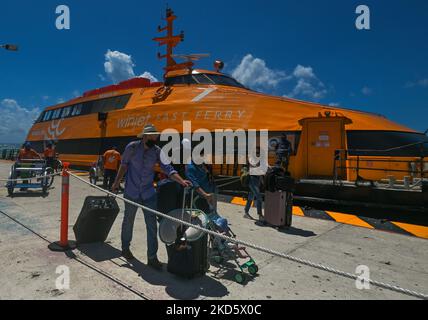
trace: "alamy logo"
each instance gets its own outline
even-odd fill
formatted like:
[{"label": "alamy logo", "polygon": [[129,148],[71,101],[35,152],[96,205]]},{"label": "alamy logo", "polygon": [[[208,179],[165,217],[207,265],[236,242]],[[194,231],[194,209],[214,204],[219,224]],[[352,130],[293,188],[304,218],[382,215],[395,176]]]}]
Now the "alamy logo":
[{"label": "alamy logo", "polygon": [[182,141],[180,141],[180,131],[171,128],[163,130],[160,136],[160,140],[167,143],[162,147],[163,155],[162,162],[167,164],[171,163],[178,164],[188,164],[192,161],[196,164],[242,164],[250,163],[250,174],[262,173],[266,173],[268,169],[268,153],[269,151],[268,130],[221,129],[217,129],[213,132],[207,129],[201,128],[192,131],[191,121],[183,121],[183,127],[182,131],[183,141],[194,142],[194,148],[182,146]]},{"label": "alamy logo", "polygon": [[63,265],[59,265],[56,269],[56,274],[60,274],[57,278],[55,284],[57,290],[69,290],[70,288],[70,270],[68,266]]},{"label": "alamy logo", "polygon": [[368,266],[364,265],[358,265],[355,272],[358,276],[355,283],[357,289],[362,290],[366,290],[370,289],[370,270]]},{"label": "alamy logo", "polygon": [[356,20],[355,24],[357,29],[360,30],[370,30],[370,8],[366,5],[359,5],[356,9],[355,13],[359,15]]},{"label": "alamy logo", "polygon": [[70,10],[68,6],[66,5],[58,5],[56,9],[56,14],[59,14],[55,22],[55,25],[58,30],[69,30],[70,28]]}]

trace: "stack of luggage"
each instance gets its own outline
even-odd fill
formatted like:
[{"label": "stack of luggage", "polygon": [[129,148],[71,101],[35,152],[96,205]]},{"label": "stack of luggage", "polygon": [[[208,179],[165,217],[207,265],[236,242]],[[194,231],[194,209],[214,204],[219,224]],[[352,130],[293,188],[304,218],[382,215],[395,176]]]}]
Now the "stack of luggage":
[{"label": "stack of luggage", "polygon": [[[198,276],[203,276],[207,271],[209,267],[208,260],[208,234],[201,234],[195,240],[186,238],[186,231],[188,231],[188,227],[176,223],[168,219],[163,219],[159,228],[161,241],[166,241],[166,248],[168,256],[167,271],[181,277],[189,279]],[[173,181],[166,180],[161,182],[158,186],[158,209],[162,212],[185,220],[191,222],[196,213],[201,214],[200,210],[192,209],[189,195],[183,188]],[[165,240],[165,236],[162,236],[162,231],[171,227],[176,228],[175,241]],[[179,213],[185,210],[185,215]],[[185,207],[190,206],[190,209]]]}]

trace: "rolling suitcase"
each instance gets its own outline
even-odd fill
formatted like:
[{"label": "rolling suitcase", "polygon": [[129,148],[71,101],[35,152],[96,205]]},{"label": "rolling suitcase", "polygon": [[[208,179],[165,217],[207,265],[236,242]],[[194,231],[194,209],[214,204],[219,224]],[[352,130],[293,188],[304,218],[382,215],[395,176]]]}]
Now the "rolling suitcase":
[{"label": "rolling suitcase", "polygon": [[291,192],[287,192],[279,191],[273,192],[265,191],[265,208],[264,217],[266,222],[271,225],[277,227],[290,227],[292,223],[292,202],[293,200]]},{"label": "rolling suitcase", "polygon": [[73,228],[75,234],[76,242],[81,244],[85,243],[104,242],[107,238],[113,224],[119,212],[119,207],[115,199],[107,196],[87,196],[81,211]]},{"label": "rolling suitcase", "polygon": [[[186,278],[191,278],[204,275],[207,271],[209,267],[208,258],[208,234],[204,234],[201,237],[194,241],[187,241],[185,234],[186,228],[179,228],[177,230],[176,240],[174,244],[166,245],[168,259],[167,270],[171,273]],[[182,209],[184,210],[187,200],[186,193],[183,191]],[[193,198],[194,192],[192,188],[190,200],[190,210],[192,210]],[[183,215],[180,219],[184,219]]]},{"label": "rolling suitcase", "polygon": [[204,276],[209,267],[208,262],[208,237],[206,234],[197,241],[189,242],[182,247],[178,244],[167,245],[168,262],[167,267],[167,271],[178,276],[190,279],[197,276]]}]

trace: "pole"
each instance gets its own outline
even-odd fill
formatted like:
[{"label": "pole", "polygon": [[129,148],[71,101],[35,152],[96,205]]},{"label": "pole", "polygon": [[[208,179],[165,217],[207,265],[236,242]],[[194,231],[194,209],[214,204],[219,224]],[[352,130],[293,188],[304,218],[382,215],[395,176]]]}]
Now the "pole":
[{"label": "pole", "polygon": [[69,172],[68,174],[69,163],[65,162],[63,164],[62,178],[61,199],[61,214],[60,237],[60,241],[54,242],[49,244],[48,248],[53,251],[67,251],[76,248],[76,245],[74,241],[69,241],[68,238],[69,206]]},{"label": "pole", "polygon": [[65,248],[68,244],[68,229],[69,197],[69,175],[68,171],[69,163],[64,163],[63,167],[62,176],[61,210],[61,220],[60,241],[60,245]]}]

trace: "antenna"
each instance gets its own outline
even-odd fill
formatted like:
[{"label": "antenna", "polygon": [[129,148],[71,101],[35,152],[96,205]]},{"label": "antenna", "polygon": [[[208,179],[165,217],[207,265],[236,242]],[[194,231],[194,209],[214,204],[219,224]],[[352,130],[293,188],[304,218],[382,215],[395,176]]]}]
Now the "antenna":
[{"label": "antenna", "polygon": [[201,54],[173,54],[172,57],[175,58],[186,60],[186,62],[191,63],[194,61],[197,61],[201,59],[201,58],[205,58],[210,56],[211,55],[207,53],[203,53]]}]

